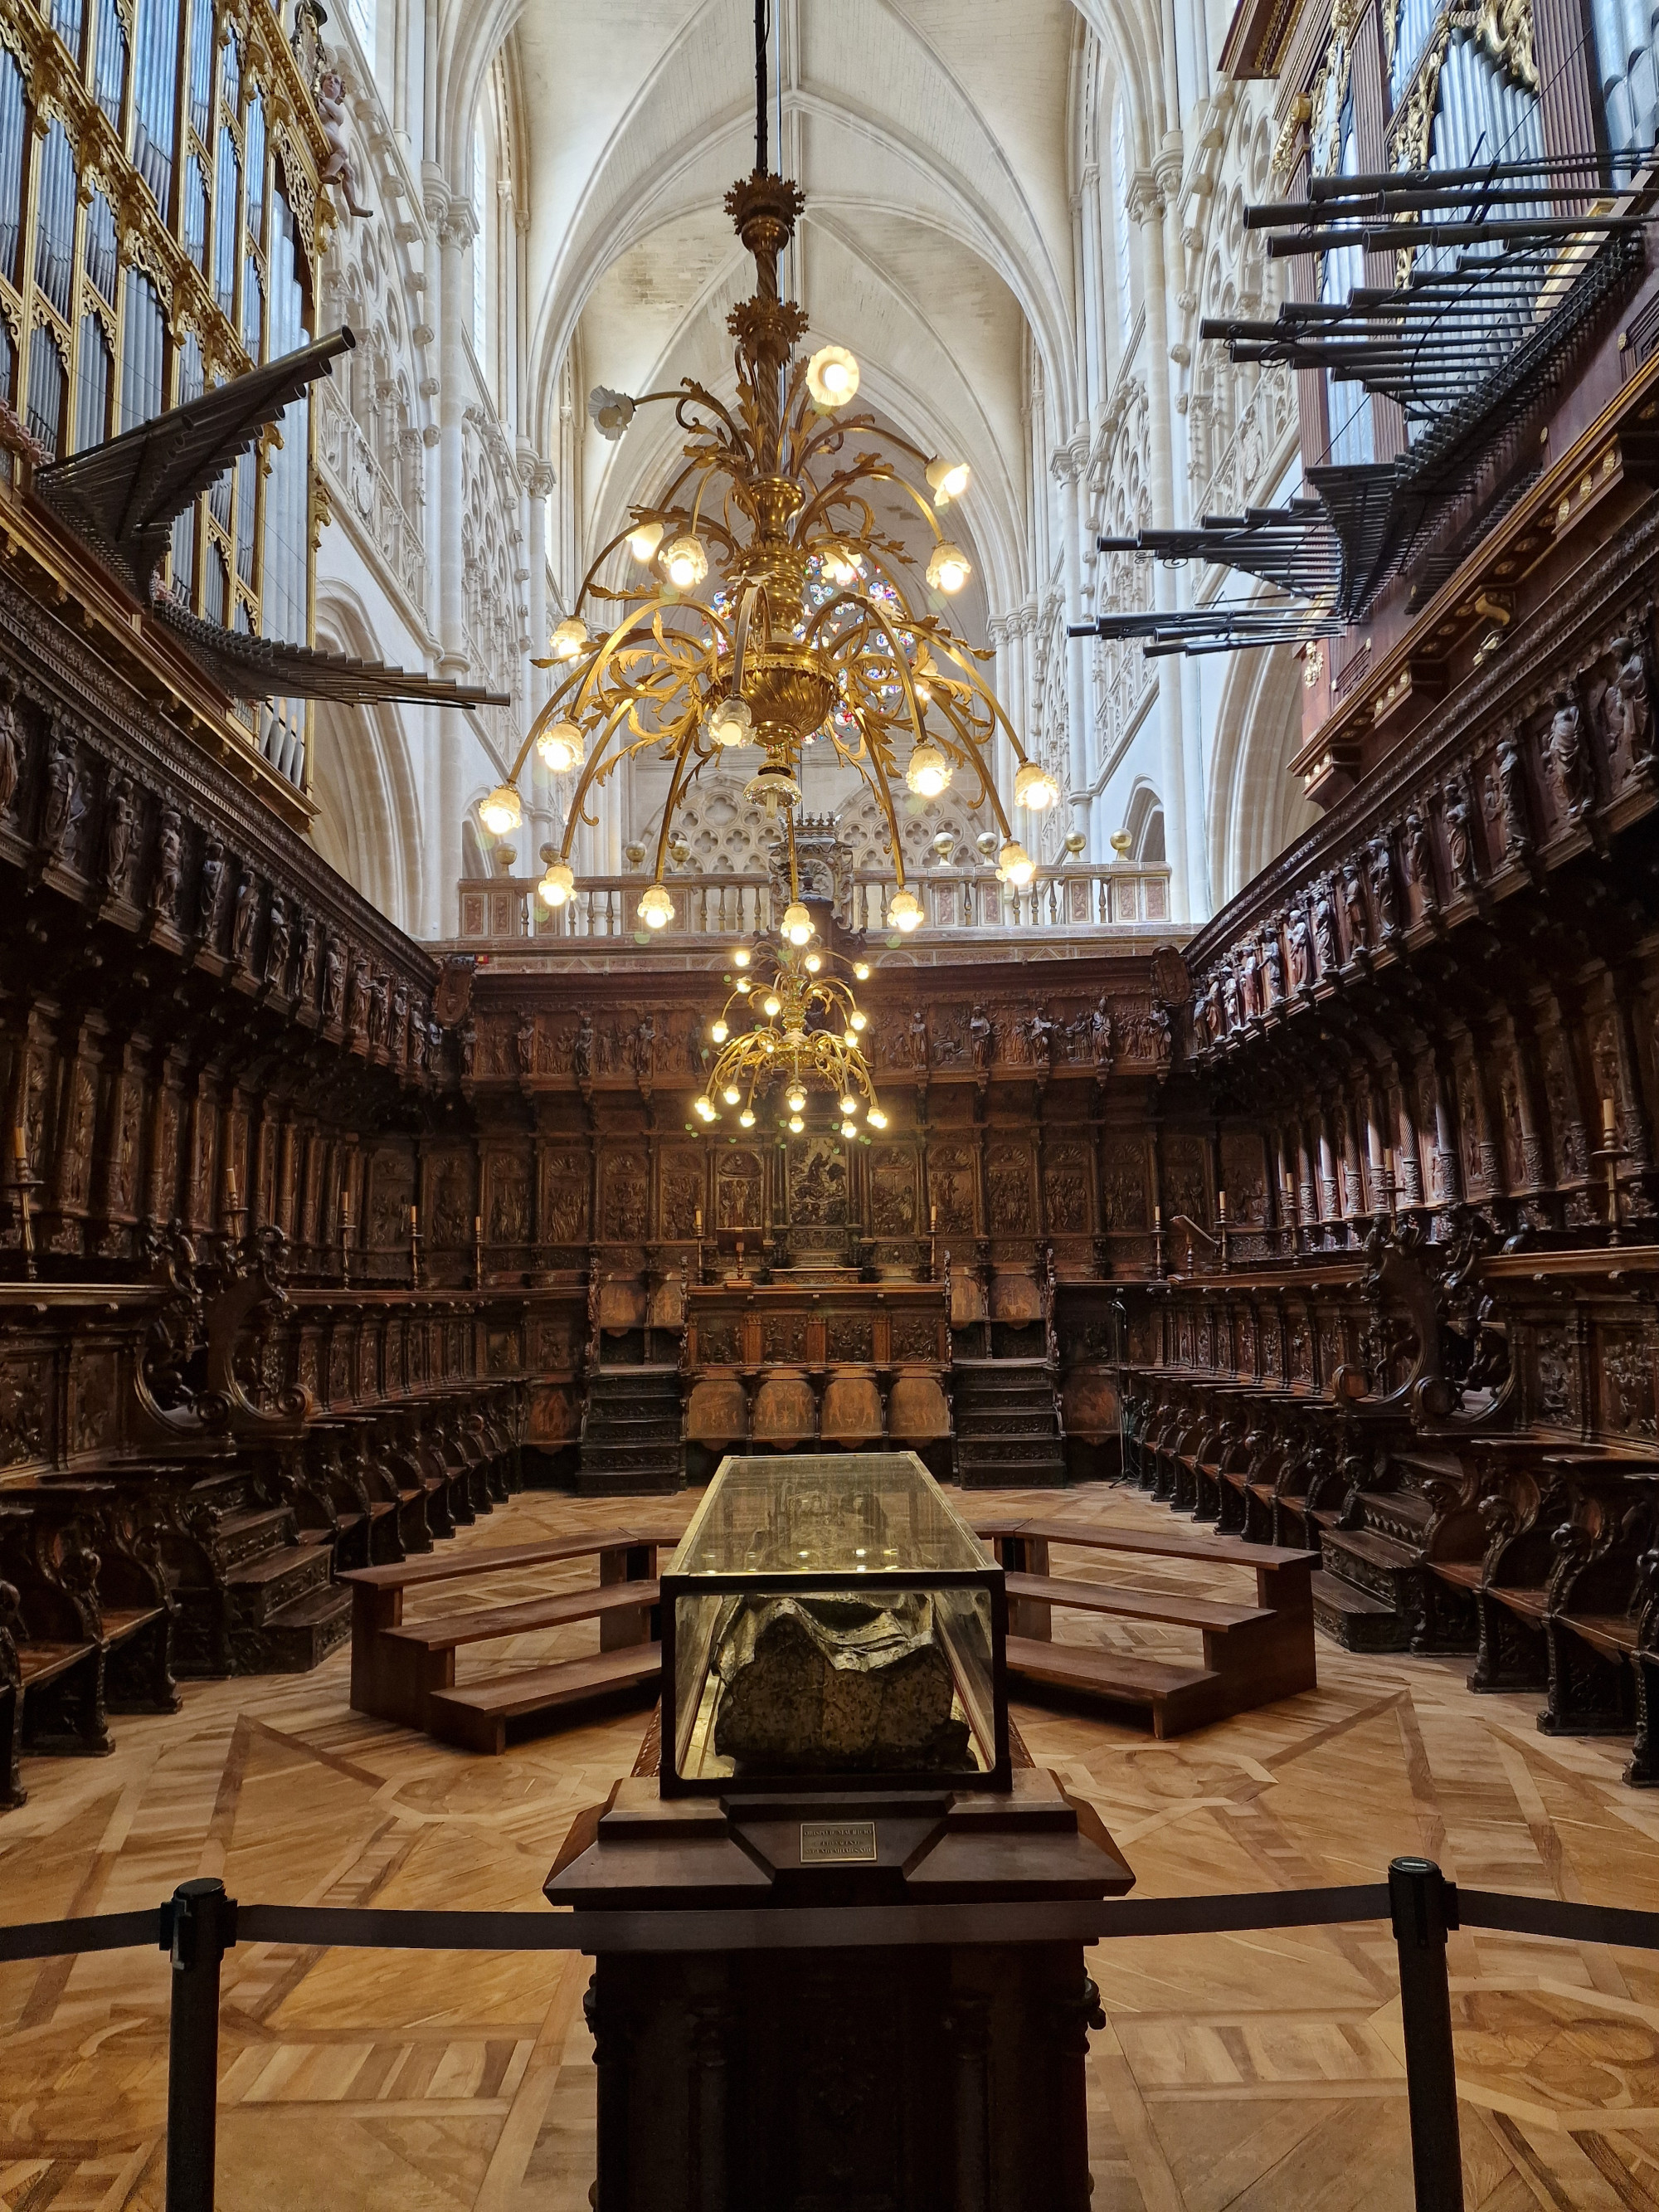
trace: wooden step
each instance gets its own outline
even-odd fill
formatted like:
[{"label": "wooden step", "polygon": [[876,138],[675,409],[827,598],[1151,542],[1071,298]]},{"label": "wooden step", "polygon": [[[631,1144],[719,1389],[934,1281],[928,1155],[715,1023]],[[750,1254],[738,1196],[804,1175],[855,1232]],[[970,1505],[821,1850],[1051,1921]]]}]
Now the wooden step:
[{"label": "wooden step", "polygon": [[1231,1537],[1185,1534],[1174,1528],[1169,1531],[1128,1530],[1062,1520],[1021,1519],[1004,1516],[995,1522],[975,1520],[975,1532],[983,1535],[1018,1534],[1056,1544],[1122,1552],[1143,1556],[1181,1558],[1258,1567],[1305,1563],[1317,1565],[1317,1555],[1310,1551],[1253,1543]]},{"label": "wooden step", "polygon": [[397,1563],[344,1571],[338,1578],[345,1584],[375,1589],[408,1589],[426,1584],[589,1556],[598,1553],[654,1546],[659,1549],[678,1546],[684,1531],[644,1533],[629,1529],[596,1529],[526,1545],[483,1547],[460,1552],[428,1554]]},{"label": "wooden step", "polygon": [[1099,1649],[1010,1636],[1006,1644],[1008,1670],[1054,1686],[1088,1692],[1115,1703],[1150,1709],[1155,1737],[1162,1739],[1223,1717],[1226,1710],[1220,1676],[1206,1668],[1149,1660]]},{"label": "wooden step", "polygon": [[436,1651],[556,1626],[616,1612],[641,1612],[659,1602],[659,1583],[654,1580],[639,1580],[567,1592],[411,1625],[403,1624],[384,1632],[388,1642]]},{"label": "wooden step", "polygon": [[1270,1611],[1257,1607],[1230,1605],[1183,1595],[1010,1572],[1005,1577],[1009,1599],[1036,1600],[1063,1607],[1221,1632],[1273,1618]]},{"label": "wooden step", "polygon": [[661,1646],[654,1643],[599,1654],[434,1694],[429,1700],[429,1730],[435,1736],[464,1748],[493,1755],[505,1751],[508,1722],[585,1703],[617,1691],[659,1682],[661,1674]]}]

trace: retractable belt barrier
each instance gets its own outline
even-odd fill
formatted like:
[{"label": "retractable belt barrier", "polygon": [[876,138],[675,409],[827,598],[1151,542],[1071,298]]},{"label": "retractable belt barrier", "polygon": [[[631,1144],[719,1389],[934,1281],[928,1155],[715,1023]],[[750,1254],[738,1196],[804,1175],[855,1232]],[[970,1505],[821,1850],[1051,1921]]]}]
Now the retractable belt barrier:
[{"label": "retractable belt barrier", "polygon": [[692,1911],[483,1911],[355,1909],[237,1904],[216,1879],[187,1881],[157,1908],[0,1927],[0,1963],[155,1946],[170,1954],[171,1984],[166,2212],[213,2212],[220,1971],[224,1954],[240,1942],[325,1948],[577,1952],[902,1947],[940,1942],[1097,1942],[1390,1921],[1399,1957],[1417,2212],[1462,2212],[1463,2202],[1446,1946],[1449,1930],[1475,1926],[1534,1936],[1659,1951],[1659,1913],[1458,1888],[1427,1859],[1396,1858],[1385,1883],[1077,1905],[887,1906]]}]

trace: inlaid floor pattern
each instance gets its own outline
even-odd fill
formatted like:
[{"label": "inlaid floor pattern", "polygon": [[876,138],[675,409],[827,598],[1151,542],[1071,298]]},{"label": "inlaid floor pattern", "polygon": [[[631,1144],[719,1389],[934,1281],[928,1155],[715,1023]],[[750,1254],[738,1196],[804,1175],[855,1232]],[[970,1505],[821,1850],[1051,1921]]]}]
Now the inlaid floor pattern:
[{"label": "inlaid floor pattern", "polygon": [[[469,1756],[349,1711],[344,1650],[309,1676],[187,1685],[180,1716],[122,1719],[108,1759],[27,1762],[28,1806],[0,1820],[0,1917],[9,1921],[147,1905],[192,1875],[217,1874],[245,1901],[531,1908],[572,1815],[631,1767],[645,1725],[640,1710],[548,1735],[493,1760]],[[1391,1854],[1422,1851],[1469,1886],[1659,1907],[1659,1799],[1622,1786],[1623,1744],[1540,1737],[1534,1697],[1471,1697],[1464,1662],[1350,1656],[1321,1643],[1319,1691],[1162,1746],[1135,1726],[1019,1700],[1016,1715],[1033,1754],[1096,1803],[1138,1875],[1140,1897],[1379,1880]],[[224,1966],[218,2203],[229,2212],[583,2212],[592,2173],[595,2079],[580,2003],[589,1966],[579,1958],[302,1951],[243,1946]],[[1106,1943],[1090,1954],[1109,2021],[1089,2058],[1095,2212],[1406,2212],[1412,2193],[1392,1939],[1381,1927]],[[1451,1945],[1468,2205],[1493,2212],[1540,2206],[1659,2209],[1659,1957],[1466,1932]],[[167,1977],[159,1951],[0,1968],[0,2204],[10,2212],[112,2212],[162,2204]],[[457,1540],[491,1546],[635,1514],[635,1507],[525,1496]],[[1166,1510],[1104,1486],[1059,1496],[971,1500],[1162,1528]],[[1056,1633],[1157,1656],[1198,1656],[1187,1632],[1066,1613]],[[477,1675],[592,1649],[592,1622],[480,1654]],[[1060,1554],[1056,1573],[1194,1588],[1188,1566]],[[1249,1577],[1222,1567],[1202,1571],[1206,1594],[1245,1595]],[[544,1571],[497,1594],[528,1596],[554,1583]],[[555,1571],[574,1586],[592,1564]]]}]

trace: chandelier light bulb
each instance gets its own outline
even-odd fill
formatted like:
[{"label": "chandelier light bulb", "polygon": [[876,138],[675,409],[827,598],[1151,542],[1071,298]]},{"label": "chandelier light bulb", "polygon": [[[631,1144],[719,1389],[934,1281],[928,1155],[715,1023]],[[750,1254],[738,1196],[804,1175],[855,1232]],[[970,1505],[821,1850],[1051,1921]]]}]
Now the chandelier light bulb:
[{"label": "chandelier light bulb", "polygon": [[781,1003],[776,994],[769,994],[763,1001],[763,1011],[769,1018],[775,1018],[781,1011]]},{"label": "chandelier light bulb", "polygon": [[852,1139],[858,1134],[856,1124],[850,1120],[842,1121],[841,1127],[841,1133],[843,1139]]},{"label": "chandelier light bulb", "polygon": [[914,747],[906,772],[906,781],[911,790],[925,799],[938,797],[949,785],[952,773],[950,763],[939,747],[928,739]]},{"label": "chandelier light bulb", "polygon": [[647,567],[653,561],[661,544],[665,532],[664,525],[659,521],[649,521],[638,526],[629,533],[627,541],[629,551],[636,562]]},{"label": "chandelier light bulb", "polygon": [[562,662],[574,662],[588,641],[587,626],[580,617],[569,617],[562,620],[552,631],[550,641],[550,651],[552,658]]},{"label": "chandelier light bulb", "polygon": [[706,1095],[698,1097],[695,1103],[695,1110],[705,1122],[712,1122],[716,1117],[717,1110],[709,1098]]},{"label": "chandelier light bulb", "polygon": [[724,1102],[728,1105],[738,1105],[740,1102],[740,1091],[736,1086],[728,1086],[723,1092]]},{"label": "chandelier light bulb", "polygon": [[810,359],[805,377],[812,399],[821,410],[835,410],[852,401],[860,386],[860,369],[856,358],[846,349],[831,343],[822,348]]},{"label": "chandelier light bulb", "polygon": [[856,1033],[849,1027],[843,1034],[842,1043],[848,1051],[855,1049],[857,1043]]},{"label": "chandelier light bulb", "polygon": [[804,1121],[799,1115],[794,1115],[790,1117],[787,1126],[793,1133],[800,1133],[804,1128]]},{"label": "chandelier light bulb", "polygon": [[724,1044],[729,1035],[729,1027],[723,1018],[716,1021],[711,1027],[710,1034],[712,1041],[716,1044]]},{"label": "chandelier light bulb", "polygon": [[642,896],[637,908],[638,915],[652,930],[661,930],[673,919],[674,910],[672,896],[661,883],[653,883]]},{"label": "chandelier light bulb", "polygon": [[804,946],[814,934],[814,925],[806,907],[796,900],[787,908],[781,919],[782,933],[789,943],[798,947]]},{"label": "chandelier light bulb", "polygon": [[823,964],[822,957],[815,951],[806,956],[804,964],[808,973],[816,974],[821,970]]},{"label": "chandelier light bulb", "polygon": [[746,1129],[750,1128],[755,1125],[756,1116],[751,1109],[746,1108],[738,1116],[739,1126]]},{"label": "chandelier light bulb", "polygon": [[839,1109],[844,1119],[851,1119],[857,1112],[857,1103],[856,1098],[849,1095],[842,1097],[839,1102]]},{"label": "chandelier light bulb", "polygon": [[550,724],[537,738],[537,750],[545,766],[554,774],[566,773],[580,766],[585,757],[585,739],[578,724],[565,716]]},{"label": "chandelier light bulb", "polygon": [[708,710],[703,721],[704,734],[711,744],[720,749],[734,749],[752,743],[754,737],[754,723],[751,710],[741,697],[732,696],[720,701]]},{"label": "chandelier light bulb", "polygon": [[1057,802],[1060,795],[1059,784],[1051,773],[1036,763],[1027,761],[1017,771],[1014,784],[1014,793],[1017,803],[1029,811],[1040,811],[1047,810]]},{"label": "chandelier light bulb", "polygon": [[839,588],[848,589],[860,580],[862,572],[859,556],[840,544],[831,544],[823,554],[823,565],[830,580]]},{"label": "chandelier light bulb", "polygon": [[750,963],[752,955],[747,947],[739,947],[732,955],[733,965],[740,969],[747,969]]},{"label": "chandelier light bulb", "polygon": [[896,892],[890,902],[887,914],[888,926],[905,933],[910,933],[920,927],[923,919],[921,908],[915,895],[907,890],[902,889]]},{"label": "chandelier light bulb", "polygon": [[805,1103],[805,1092],[798,1086],[794,1086],[787,1093],[786,1102],[791,1111],[797,1113],[803,1111]]},{"label": "chandelier light bulb", "polygon": [[1002,845],[999,856],[1000,874],[1005,880],[1020,890],[1030,884],[1036,872],[1035,864],[1024,847],[1017,841],[1010,839]]},{"label": "chandelier light bulb", "polygon": [[687,533],[673,540],[663,553],[661,565],[668,581],[676,590],[684,592],[693,589],[707,577],[708,565],[707,552],[701,540],[695,534]]},{"label": "chandelier light bulb", "polygon": [[745,975],[738,978],[734,988],[738,994],[746,996],[752,991],[752,979]]},{"label": "chandelier light bulb", "polygon": [[763,1049],[769,1055],[774,1054],[775,1050],[775,1041],[772,1036],[767,1036],[763,1038]]},{"label": "chandelier light bulb", "polygon": [[483,828],[492,836],[502,836],[519,827],[523,820],[522,802],[516,788],[512,783],[503,783],[494,789],[478,804],[478,814]]},{"label": "chandelier light bulb", "polygon": [[962,549],[948,540],[942,540],[935,546],[927,563],[926,579],[929,586],[949,596],[959,592],[973,573],[972,566]]},{"label": "chandelier light bulb", "polygon": [[574,887],[574,872],[567,863],[555,862],[550,865],[538,886],[538,896],[550,908],[557,909],[567,902]]},{"label": "chandelier light bulb", "polygon": [[853,971],[855,978],[860,981],[867,981],[871,973],[869,964],[862,960],[854,963]]},{"label": "chandelier light bulb", "polygon": [[966,464],[941,458],[932,461],[927,471],[927,481],[935,497],[935,506],[940,507],[964,495],[970,481],[970,471]]},{"label": "chandelier light bulb", "polygon": [[878,1107],[872,1105],[866,1118],[870,1126],[879,1130],[887,1127],[887,1116]]},{"label": "chandelier light bulb", "polygon": [[868,1025],[868,1017],[860,1010],[855,1010],[850,1017],[851,1028],[855,1032],[862,1032]]},{"label": "chandelier light bulb", "polygon": [[744,798],[751,804],[757,804],[775,817],[780,810],[788,811],[801,799],[801,790],[798,780],[786,762],[776,758],[768,760],[744,787]]}]

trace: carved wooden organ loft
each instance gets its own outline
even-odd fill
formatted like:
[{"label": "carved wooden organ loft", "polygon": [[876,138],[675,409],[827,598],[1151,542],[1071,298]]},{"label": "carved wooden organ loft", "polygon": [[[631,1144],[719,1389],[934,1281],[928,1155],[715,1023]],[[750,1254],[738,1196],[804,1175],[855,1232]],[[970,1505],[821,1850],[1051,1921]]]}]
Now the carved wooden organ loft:
[{"label": "carved wooden organ loft", "polygon": [[[308,570],[273,598],[261,541],[296,410],[334,343],[307,337],[318,158],[287,26],[254,9],[198,83],[197,10],[158,0],[187,93],[163,148],[131,87],[107,99],[116,9],[84,21],[66,4],[0,38],[0,157],[19,161],[18,234],[0,231],[8,465],[0,495],[0,1796],[16,1794],[18,1752],[100,1748],[112,1711],[168,1704],[176,1674],[310,1666],[346,1632],[342,1571],[396,1567],[531,1480],[606,1493],[673,1489],[725,1449],[910,1446],[967,1485],[1047,1486],[1119,1471],[1244,1541],[1316,1547],[1315,1613],[1349,1648],[1468,1652],[1478,1686],[1537,1687],[1545,1727],[1627,1731],[1634,1782],[1655,1778],[1646,1700],[1659,1639],[1659,876],[1656,872],[1659,326],[1644,124],[1608,142],[1553,8],[1496,55],[1454,10],[1243,10],[1232,64],[1278,79],[1287,301],[1342,315],[1241,315],[1235,348],[1285,349],[1298,371],[1305,485],[1289,516],[1241,517],[1159,550],[1205,562],[1194,611],[1293,630],[1305,658],[1300,775],[1322,819],[1184,946],[1064,929],[1018,963],[912,940],[933,964],[878,966],[866,995],[887,1127],[850,1144],[821,1126],[733,1135],[694,1120],[714,975],[636,952],[431,953],[396,932],[310,848],[301,723],[247,715],[249,693],[366,697],[423,679],[342,666],[310,648]],[[1454,407],[1402,379],[1398,261],[1429,282],[1428,222],[1495,221],[1515,191],[1525,343],[1458,371]],[[281,161],[242,162],[225,307],[214,240],[198,244],[188,178],[226,120],[245,154],[281,111]],[[1438,94],[1479,64],[1509,106],[1513,180],[1438,127]],[[287,346],[247,319],[251,268],[269,307],[280,246],[298,299]],[[91,198],[53,198],[70,125],[97,155]],[[1285,586],[1291,612],[1222,593],[1233,560]],[[1606,222],[1584,222],[1583,149],[1603,143]],[[106,266],[98,204],[120,193],[132,217]]]}]

